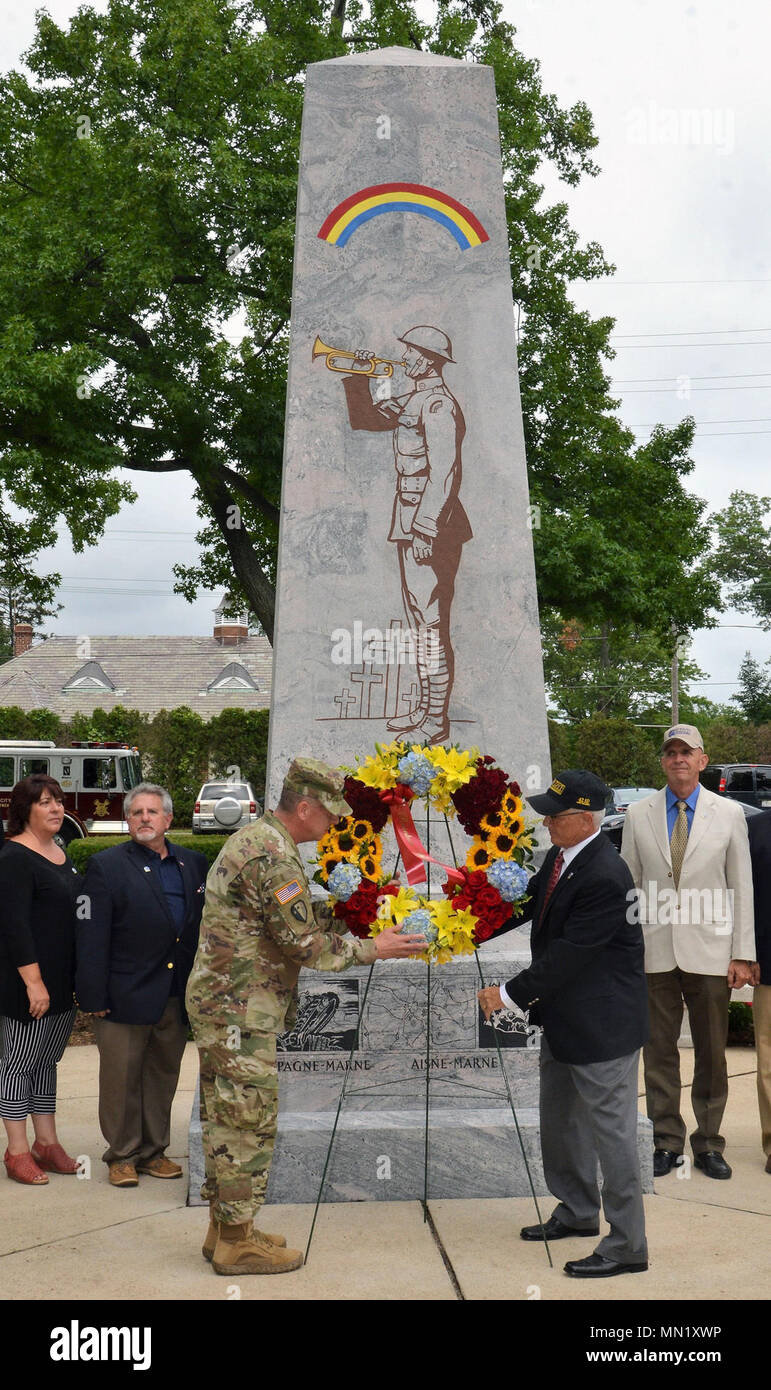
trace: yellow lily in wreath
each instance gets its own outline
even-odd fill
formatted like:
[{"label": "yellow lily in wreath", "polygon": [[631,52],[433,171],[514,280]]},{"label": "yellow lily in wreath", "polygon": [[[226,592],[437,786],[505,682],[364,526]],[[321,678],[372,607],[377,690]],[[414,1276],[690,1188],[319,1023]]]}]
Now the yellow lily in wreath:
[{"label": "yellow lily in wreath", "polygon": [[476,774],[476,766],[479,755],[478,749],[460,750],[453,747],[447,749],[442,746],[425,747],[422,752],[431,764],[438,769],[438,774],[431,785],[431,802],[441,811],[453,816],[455,808],[450,798],[451,794],[470,781]]},{"label": "yellow lily in wreath", "polygon": [[349,770],[359,781],[377,790],[389,789],[395,786],[399,779],[397,763],[403,751],[403,746],[395,742],[389,745],[376,745],[376,755],[368,755],[363,764]]}]

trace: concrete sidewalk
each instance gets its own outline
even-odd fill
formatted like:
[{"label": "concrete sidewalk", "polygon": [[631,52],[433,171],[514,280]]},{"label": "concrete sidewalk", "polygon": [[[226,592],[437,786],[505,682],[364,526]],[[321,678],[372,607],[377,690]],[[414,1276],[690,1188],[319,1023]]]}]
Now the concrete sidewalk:
[{"label": "concrete sidewalk", "polygon": [[[49,1186],[35,1190],[0,1178],[0,1297],[6,1300],[118,1299],[285,1300],[528,1300],[607,1301],[767,1299],[771,1290],[771,1176],[765,1173],[759,1137],[754,1050],[729,1048],[730,1095],[724,1126],[733,1177],[728,1183],[710,1180],[697,1170],[656,1181],[656,1194],[645,1198],[650,1256],[649,1272],[602,1281],[569,1279],[563,1272],[564,1261],[591,1253],[590,1241],[566,1239],[551,1246],[554,1268],[549,1267],[543,1247],[519,1241],[518,1227],[536,1220],[530,1199],[430,1201],[433,1228],[424,1222],[419,1202],[344,1203],[322,1207],[307,1268],[278,1277],[243,1277],[237,1293],[233,1281],[216,1276],[200,1254],[207,1212],[186,1206],[186,1180],[163,1181],[143,1176],[135,1189],[113,1189],[108,1185],[97,1121],[97,1052],[94,1046],[69,1047],[59,1068],[58,1124],[61,1139],[71,1154],[89,1156],[90,1176],[83,1180],[51,1174]],[[184,1162],[197,1064],[195,1048],[189,1043],[174,1108],[170,1156]],[[266,1207],[264,1229],[284,1232],[290,1245],[304,1250],[312,1217],[312,1206]],[[694,1056],[688,1048],[681,1053],[684,1086],[690,1082]],[[684,1094],[686,1121],[692,1120],[687,1089]],[[548,1198],[541,1205],[545,1219],[553,1205]]]}]

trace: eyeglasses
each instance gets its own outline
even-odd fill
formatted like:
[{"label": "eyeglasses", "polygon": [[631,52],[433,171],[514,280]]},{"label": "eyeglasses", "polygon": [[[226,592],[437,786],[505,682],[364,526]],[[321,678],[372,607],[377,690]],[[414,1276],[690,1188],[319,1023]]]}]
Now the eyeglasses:
[{"label": "eyeglasses", "polygon": [[544,821],[548,820],[552,821],[570,816],[584,815],[590,812],[585,811],[569,810],[561,813],[557,813],[553,815],[549,814],[543,816]]}]

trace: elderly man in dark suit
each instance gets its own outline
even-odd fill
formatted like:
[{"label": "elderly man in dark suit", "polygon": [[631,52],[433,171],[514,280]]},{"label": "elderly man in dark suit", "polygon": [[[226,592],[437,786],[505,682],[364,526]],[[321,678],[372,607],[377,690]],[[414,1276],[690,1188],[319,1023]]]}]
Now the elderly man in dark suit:
[{"label": "elderly man in dark suit", "polygon": [[197,947],[208,862],[202,853],[185,850],[166,839],[174,811],[168,793],[160,786],[144,782],[127,793],[123,807],[132,840],[96,854],[89,862],[84,887],[89,914],[77,924],[76,993],[81,1009],[95,1014],[94,1028],[100,1055],[99,1120],[108,1147],[104,1155],[113,1187],[137,1186],[139,1172],[167,1180],[182,1176],[182,1168],[164,1155],[170,1140],[170,1116],[189,1025],[184,1005],[186,983]]},{"label": "elderly man in dark suit", "polygon": [[753,1012],[757,1057],[757,1086],[763,1150],[766,1158],[765,1171],[771,1175],[771,811],[750,818],[748,828],[754,895],[754,918],[757,962],[752,966],[754,987]]},{"label": "elderly man in dark suit", "polygon": [[[532,901],[531,965],[503,987],[488,987],[478,993],[485,1014],[513,1005],[530,1009],[530,1021],[543,1026],[540,1061],[540,1108],[542,1156],[547,1187],[560,1202],[544,1227],[548,1240],[599,1235],[600,1196],[597,1178],[598,1159],[603,1176],[602,1205],[611,1229],[588,1258],[567,1261],[564,1271],[574,1277],[605,1277],[647,1270],[647,1250],[637,1142],[637,1094],[639,1051],[647,1036],[647,1004],[642,933],[637,918],[636,894],[629,870],[600,829],[609,788],[590,771],[572,770],[559,773],[546,793],[528,798],[530,806],[544,817],[554,847],[528,886]],[[543,1239],[540,1225],[522,1229],[524,1240]]]}]

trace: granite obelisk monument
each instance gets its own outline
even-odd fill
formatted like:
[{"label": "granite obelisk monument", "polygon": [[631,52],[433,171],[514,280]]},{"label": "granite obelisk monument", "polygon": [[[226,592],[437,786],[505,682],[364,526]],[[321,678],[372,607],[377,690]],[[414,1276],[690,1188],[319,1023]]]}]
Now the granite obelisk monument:
[{"label": "granite obelisk monument", "polygon": [[[491,68],[396,47],[315,64],[307,72],[300,160],[269,752],[267,804],[274,807],[291,758],[302,751],[347,766],[394,739],[475,748],[488,754],[528,793],[549,785],[550,770],[532,540],[538,517],[530,507],[520,406],[507,227],[493,74]],[[500,1067],[508,1077],[533,1180],[544,1191],[538,1131],[538,1030],[515,1018],[499,1049],[477,1006],[477,964],[466,957],[432,969],[413,962],[377,966],[356,1040],[368,970],[331,975],[302,971],[297,1024],[279,1039],[280,1119],[268,1200],[310,1202],[317,1196],[343,1078],[349,1085],[324,1188],[324,1200],[405,1199],[423,1195],[437,1198],[526,1195],[530,1188]],[[515,932],[482,948],[486,984],[510,979],[529,959],[526,935]],[[432,821],[424,830],[427,847],[445,864],[451,856],[444,825]],[[427,1077],[430,1082],[430,1147],[425,1158]],[[191,1143],[192,1195],[199,1157]],[[430,1041],[426,1038],[427,987],[430,991]]]},{"label": "granite obelisk monument", "polygon": [[549,760],[528,489],[518,386],[514,317],[493,70],[409,49],[388,49],[315,64],[308,69],[301,145],[269,760],[270,803],[294,751],[312,747],[317,755],[344,765],[399,735],[418,742],[478,746],[530,790],[549,783]]}]

